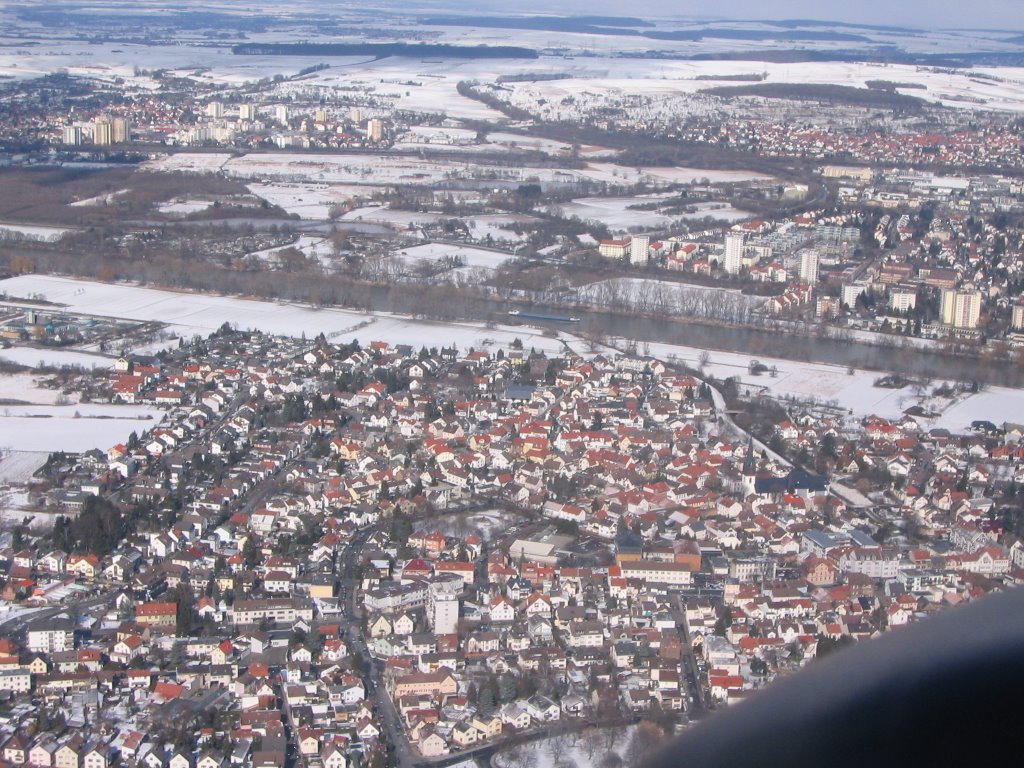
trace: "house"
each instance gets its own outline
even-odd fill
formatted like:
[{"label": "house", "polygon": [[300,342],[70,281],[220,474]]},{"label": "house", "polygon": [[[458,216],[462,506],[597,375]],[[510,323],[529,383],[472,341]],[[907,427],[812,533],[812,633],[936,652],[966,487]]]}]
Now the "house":
[{"label": "house", "polygon": [[16,731],[4,744],[0,753],[4,761],[11,764],[18,765],[24,764],[28,759],[29,740],[22,734]]},{"label": "house", "polygon": [[81,738],[76,735],[57,748],[54,754],[54,768],[79,768],[83,754],[84,748]]},{"label": "house", "polygon": [[82,758],[82,768],[108,768],[110,757],[110,751],[108,745],[97,743],[87,750]]},{"label": "house", "polygon": [[560,719],[561,711],[558,705],[546,697],[538,694],[529,698],[525,703],[526,712],[530,715],[531,719],[540,722],[553,722]]},{"label": "house", "polygon": [[500,595],[493,598],[489,604],[490,616],[492,622],[512,622],[515,617],[515,610],[512,601],[507,597]]},{"label": "house", "polygon": [[54,737],[50,734],[43,734],[35,744],[29,749],[28,758],[29,765],[35,768],[51,768],[54,764],[54,754],[60,746]]},{"label": "house", "polygon": [[449,750],[447,742],[434,730],[430,730],[420,737],[417,743],[417,747],[420,753],[424,757],[436,757],[448,754]]},{"label": "house", "polygon": [[321,751],[320,757],[323,768],[347,768],[347,761],[344,751],[341,746],[331,743]]},{"label": "house", "polygon": [[500,716],[503,724],[508,725],[519,731],[529,729],[532,719],[529,713],[526,709],[515,703],[509,703],[500,709]]},{"label": "house", "polygon": [[463,721],[456,724],[451,733],[451,738],[454,744],[464,748],[475,744],[478,740],[480,735],[476,728],[466,721]]}]

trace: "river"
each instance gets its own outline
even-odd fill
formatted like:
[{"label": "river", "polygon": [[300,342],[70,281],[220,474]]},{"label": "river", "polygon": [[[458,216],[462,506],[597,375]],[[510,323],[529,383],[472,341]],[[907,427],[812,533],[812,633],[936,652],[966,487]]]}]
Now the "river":
[{"label": "river", "polygon": [[[946,354],[938,350],[884,346],[781,332],[778,328],[728,325],[700,322],[683,318],[669,319],[604,312],[546,304],[523,305],[494,298],[465,298],[459,312],[469,319],[509,323],[515,320],[507,314],[512,309],[561,316],[572,315],[581,321],[577,324],[531,320],[529,324],[567,332],[665,343],[751,355],[752,360],[763,357],[832,364],[862,369],[939,379],[951,379],[1012,387],[1024,387],[1024,369],[1019,365],[1005,361],[996,362]],[[386,286],[374,286],[362,294],[371,309],[409,314],[410,310],[405,292],[392,290]]]}]

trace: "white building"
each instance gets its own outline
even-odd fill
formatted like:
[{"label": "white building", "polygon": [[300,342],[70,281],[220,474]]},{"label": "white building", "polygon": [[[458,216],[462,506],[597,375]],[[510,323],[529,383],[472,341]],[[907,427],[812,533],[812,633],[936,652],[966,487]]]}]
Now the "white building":
[{"label": "white building", "polygon": [[459,601],[455,596],[444,594],[435,594],[431,590],[428,603],[428,620],[435,635],[450,634],[456,634],[459,617]]},{"label": "white building", "polygon": [[726,236],[725,241],[724,269],[727,273],[732,275],[739,274],[743,265],[743,255],[744,239],[742,233],[731,233]]},{"label": "white building", "polygon": [[382,142],[384,135],[384,125],[382,120],[378,118],[372,118],[367,123],[367,140],[374,142]]},{"label": "white building", "polygon": [[1019,331],[1024,330],[1024,303],[1019,302],[1014,305],[1012,315],[1012,329]]},{"label": "white building", "polygon": [[30,651],[52,654],[74,649],[73,634],[73,626],[69,620],[57,620],[41,623],[28,631],[27,644]]},{"label": "white building", "polygon": [[93,143],[98,146],[110,146],[113,142],[113,130],[111,121],[107,117],[102,117],[92,123],[92,133]]},{"label": "white building", "polygon": [[871,287],[866,283],[859,283],[844,285],[842,291],[842,303],[852,309],[856,304],[857,299]]},{"label": "white building", "polygon": [[647,236],[635,236],[631,239],[630,246],[630,263],[638,265],[644,265],[648,263],[649,255],[650,238]]},{"label": "white building", "polygon": [[941,319],[943,324],[959,328],[976,328],[980,318],[982,299],[981,292],[976,290],[965,290],[947,289],[942,291],[941,308]]},{"label": "white building", "polygon": [[890,295],[889,305],[892,310],[900,312],[905,312],[916,307],[917,294],[916,290],[905,288],[896,288]]},{"label": "white building", "polygon": [[801,252],[800,273],[800,278],[801,282],[811,285],[815,285],[818,281],[819,273],[819,255],[816,249],[808,249]]}]

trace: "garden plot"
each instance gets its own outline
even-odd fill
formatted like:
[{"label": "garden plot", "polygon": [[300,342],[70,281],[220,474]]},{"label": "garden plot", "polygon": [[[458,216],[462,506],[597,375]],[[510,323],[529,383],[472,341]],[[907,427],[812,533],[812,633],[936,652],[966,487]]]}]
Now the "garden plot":
[{"label": "garden plot", "polygon": [[676,225],[681,217],[668,216],[657,211],[632,209],[631,206],[652,202],[652,197],[592,197],[576,199],[568,203],[549,207],[549,212],[563,218],[576,218],[586,222],[603,225],[616,232],[624,232],[634,229],[666,229]]},{"label": "garden plot", "polygon": [[132,190],[129,189],[122,189],[116,191],[77,201],[68,204],[72,207],[94,207],[105,206],[113,204],[117,198],[127,194]]},{"label": "garden plot", "polygon": [[69,396],[62,393],[60,389],[53,389],[42,386],[42,381],[45,377],[28,373],[0,374],[0,402],[9,403],[47,405],[55,404],[59,401],[67,401]]},{"label": "garden plot", "polygon": [[250,192],[271,204],[280,207],[288,213],[297,215],[306,220],[328,220],[335,207],[349,204],[360,199],[365,199],[384,191],[385,187],[360,186],[337,184],[296,183],[252,183],[247,186]]},{"label": "garden plot", "polygon": [[33,224],[7,223],[0,223],[0,236],[12,236],[42,242],[55,242],[74,230],[73,229]]},{"label": "garden plot", "polygon": [[445,218],[441,214],[425,212],[416,212],[393,209],[383,205],[377,205],[358,208],[349,211],[339,218],[340,222],[366,222],[385,225],[397,229],[410,229],[437,224]]},{"label": "garden plot", "polygon": [[644,278],[618,278],[589,284],[577,289],[577,301],[611,307],[630,307],[640,311],[741,322],[749,320],[753,311],[764,302],[764,298],[745,295],[738,291],[712,287],[697,286]]},{"label": "garden plot", "polygon": [[0,446],[0,484],[4,485],[11,484],[24,484],[29,482],[36,471],[46,463],[49,453],[44,451],[40,452],[7,450],[5,446]]},{"label": "garden plot", "polygon": [[107,368],[112,366],[115,358],[104,355],[67,349],[37,347],[16,346],[6,349],[0,349],[0,359],[34,368],[43,367],[80,367],[88,369],[99,368]]},{"label": "garden plot", "polygon": [[255,258],[266,265],[281,266],[280,252],[296,248],[310,260],[320,261],[329,259],[334,256],[333,248],[328,238],[306,235],[302,235],[295,243],[257,251],[247,254],[247,257]]},{"label": "garden plot", "polygon": [[639,169],[606,162],[592,162],[581,169],[541,167],[512,167],[475,163],[470,157],[425,159],[410,154],[324,153],[319,154],[261,153],[235,157],[220,153],[203,154],[182,152],[148,161],[143,167],[155,170],[212,173],[221,172],[235,178],[269,184],[365,185],[371,187],[402,184],[426,186],[457,180],[486,180],[496,186],[527,183],[554,184],[575,183],[585,179],[604,182],[613,186],[643,183],[658,187],[697,182],[733,182],[768,179],[766,175],[744,171],[714,171],[702,169],[668,167]]},{"label": "garden plot", "polygon": [[493,214],[464,217],[463,219],[473,239],[479,242],[488,240],[515,243],[524,242],[527,238],[526,234],[517,234],[512,228],[517,225],[527,225],[537,223],[538,219],[531,216],[519,214]]},{"label": "garden plot", "polygon": [[426,244],[410,247],[397,252],[393,255],[410,262],[443,262],[454,266],[491,269],[496,269],[511,258],[511,254],[445,243],[426,243]]},{"label": "garden plot", "polygon": [[176,199],[162,204],[158,207],[158,211],[167,215],[184,217],[191,214],[204,212],[213,206],[214,202],[210,200],[180,199]]},{"label": "garden plot", "polygon": [[81,452],[97,448],[103,450],[126,440],[133,431],[139,434],[154,427],[164,415],[160,410],[138,406],[88,405],[78,404],[73,406],[0,406],[0,431],[3,435],[4,448],[15,451],[40,452],[64,451]]},{"label": "garden plot", "polygon": [[479,535],[483,541],[490,542],[505,533],[510,526],[521,524],[527,517],[509,513],[499,510],[485,510],[468,515],[460,514],[447,515],[433,518],[417,527],[430,532],[436,531],[448,536],[462,537],[472,534]]}]

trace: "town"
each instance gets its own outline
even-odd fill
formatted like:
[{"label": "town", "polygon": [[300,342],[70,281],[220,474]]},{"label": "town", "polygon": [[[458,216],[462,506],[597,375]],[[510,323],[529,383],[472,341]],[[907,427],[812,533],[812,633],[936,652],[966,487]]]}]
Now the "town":
[{"label": "town", "polygon": [[151,358],[125,357],[87,376],[92,400],[159,404],[167,413],[159,425],[105,450],[55,454],[26,486],[31,505],[58,512],[49,533],[19,524],[2,556],[6,567],[0,685],[6,694],[4,760],[34,766],[282,766],[290,759],[317,766],[426,764],[543,736],[603,749],[599,726],[622,734],[638,720],[667,734],[707,709],[729,705],[824,654],[1016,582],[1024,566],[1020,515],[1003,516],[1023,478],[1022,425],[979,423],[969,435],[922,429],[914,418],[846,420],[809,409],[768,423],[767,447],[732,423],[735,383],[706,380],[654,358],[615,353],[551,356],[513,344],[493,351],[288,339],[225,329]]}]

